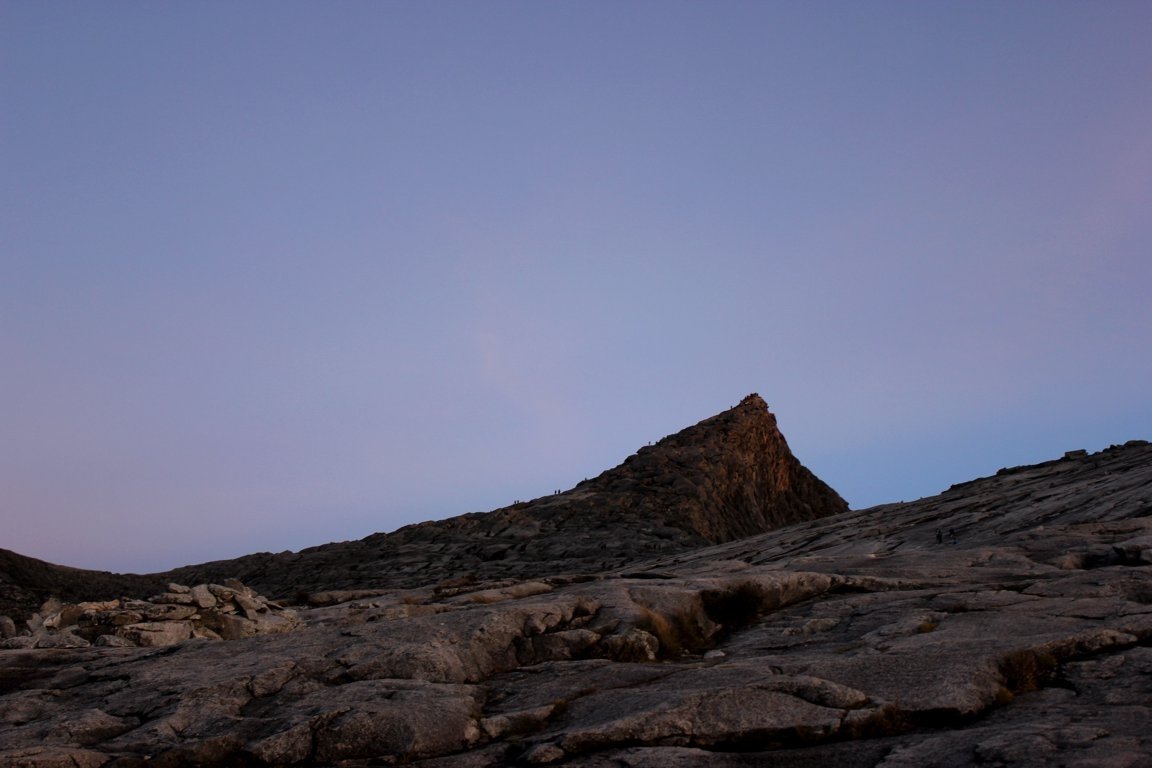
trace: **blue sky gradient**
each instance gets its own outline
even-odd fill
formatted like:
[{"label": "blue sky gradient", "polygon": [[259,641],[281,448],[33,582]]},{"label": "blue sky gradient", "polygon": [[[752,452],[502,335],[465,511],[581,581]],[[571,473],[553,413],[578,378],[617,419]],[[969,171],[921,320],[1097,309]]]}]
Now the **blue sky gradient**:
[{"label": "blue sky gradient", "polygon": [[116,571],[150,571],[264,550],[297,549],[540,496],[613,466],[638,447],[761,392],[800,459],[858,507],[928,495],[983,473],[1152,435],[1152,212],[1152,4],[1144,2],[901,2],[69,3],[0,1],[0,546],[57,563]]}]

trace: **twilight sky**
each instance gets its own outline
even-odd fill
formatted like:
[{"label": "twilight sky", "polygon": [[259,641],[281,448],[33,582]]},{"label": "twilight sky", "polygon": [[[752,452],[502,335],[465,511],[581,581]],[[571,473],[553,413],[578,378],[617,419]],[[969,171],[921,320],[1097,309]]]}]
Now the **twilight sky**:
[{"label": "twilight sky", "polygon": [[983,474],[1152,434],[1152,2],[1022,2],[332,2],[0,2],[0,548],[76,567],[145,572],[253,552],[303,548],[544,495],[615,465],[638,447],[714,414],[756,390],[769,402],[796,455],[857,508],[924,496]]}]

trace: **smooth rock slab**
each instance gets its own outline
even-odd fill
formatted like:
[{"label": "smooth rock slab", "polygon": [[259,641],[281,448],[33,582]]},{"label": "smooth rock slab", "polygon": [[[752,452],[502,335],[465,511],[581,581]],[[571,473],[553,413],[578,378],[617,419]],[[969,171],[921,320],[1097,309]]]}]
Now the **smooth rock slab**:
[{"label": "smooth rock slab", "polygon": [[300,699],[281,713],[286,727],[250,746],[247,750],[260,759],[272,763],[300,763],[313,759],[322,763],[387,755],[410,759],[458,752],[476,742],[481,735],[477,717],[480,711],[479,690],[472,686],[441,685],[404,681],[362,681],[342,686],[338,689],[318,691]]}]

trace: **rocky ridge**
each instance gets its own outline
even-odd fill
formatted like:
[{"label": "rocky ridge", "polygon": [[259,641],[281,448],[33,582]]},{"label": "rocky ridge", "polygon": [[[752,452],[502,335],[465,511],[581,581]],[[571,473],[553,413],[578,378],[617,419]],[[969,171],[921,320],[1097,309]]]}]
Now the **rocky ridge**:
[{"label": "rocky ridge", "polygon": [[111,599],[126,595],[142,598],[163,591],[167,580],[160,577],[120,574],[61,566],[18,554],[9,550],[0,549],[0,615],[8,615],[21,620],[28,618],[48,599],[76,602]]},{"label": "rocky ridge", "polygon": [[220,583],[232,577],[275,599],[287,602],[323,602],[352,594],[438,583],[470,582],[561,573],[595,573],[649,557],[684,551],[769,530],[785,524],[843,512],[847,502],[795,459],[764,400],[754,393],[730,409],[639,450],[616,467],[569,490],[484,513],[416,524],[356,541],[327,544],[292,553],[261,553],[143,576],[100,573],[61,567],[0,550],[0,613],[28,614],[50,595],[72,600],[103,600],[128,595],[139,598],[161,591],[165,583]]},{"label": "rocky ridge", "polygon": [[162,576],[182,582],[218,581],[232,576],[277,599],[297,600],[307,594],[422,586],[452,580],[481,581],[499,578],[526,578],[555,573],[596,573],[642,559],[736,539],[789,524],[846,511],[847,502],[795,459],[762,397],[753,393],[730,409],[640,449],[621,464],[564,492],[514,504],[494,511],[407,526],[395,532],[283,554],[265,554],[177,569]]},{"label": "rocky ridge", "polygon": [[958,485],[935,497],[794,523],[775,531],[633,563],[597,574],[561,574],[394,589],[299,613],[304,626],[291,633],[216,643],[196,639],[169,647],[0,651],[0,765],[52,766],[223,765],[411,765],[432,768],[493,768],[507,765],[785,767],[835,765],[853,768],[932,766],[1152,766],[1152,499],[1152,445],[1135,441],[1093,455],[1079,454]]}]

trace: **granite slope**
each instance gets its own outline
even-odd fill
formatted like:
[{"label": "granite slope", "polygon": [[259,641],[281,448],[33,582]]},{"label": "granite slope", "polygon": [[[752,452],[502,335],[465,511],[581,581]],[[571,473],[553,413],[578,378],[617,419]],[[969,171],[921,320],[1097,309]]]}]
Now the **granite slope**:
[{"label": "granite slope", "polygon": [[736,406],[640,449],[618,466],[567,491],[487,512],[410,525],[391,533],[378,533],[358,541],[331,543],[292,553],[261,553],[143,576],[101,573],[57,566],[0,549],[0,614],[28,615],[49,596],[75,601],[131,597],[142,599],[162,591],[166,583],[219,583],[235,578],[274,599],[290,601],[332,600],[334,595],[454,581],[464,583],[496,578],[526,578],[545,573],[594,573],[660,554],[680,552],[847,510],[846,501],[796,460],[763,399],[752,393]]},{"label": "granite slope", "polygon": [[623,766],[884,766],[1149,766],[1152,758],[1152,445],[1135,442],[1090,455],[1078,454],[959,485],[935,497],[794,523],[772,532],[665,555],[594,574],[562,574],[399,589],[299,612],[303,627],[289,634],[220,642],[192,641],[161,649],[73,649],[0,651],[0,765],[52,766],[233,765],[412,765],[430,768],[491,768],[512,765]]},{"label": "granite slope", "polygon": [[754,393],[730,409],[640,449],[621,464],[564,492],[518,503],[493,511],[407,526],[395,532],[283,554],[265,554],[177,569],[163,576],[185,583],[209,582],[234,577],[275,598],[307,600],[309,594],[504,578],[529,578],[543,574],[600,572],[661,554],[686,551],[845,511],[847,502],[794,458],[766,403]]}]

